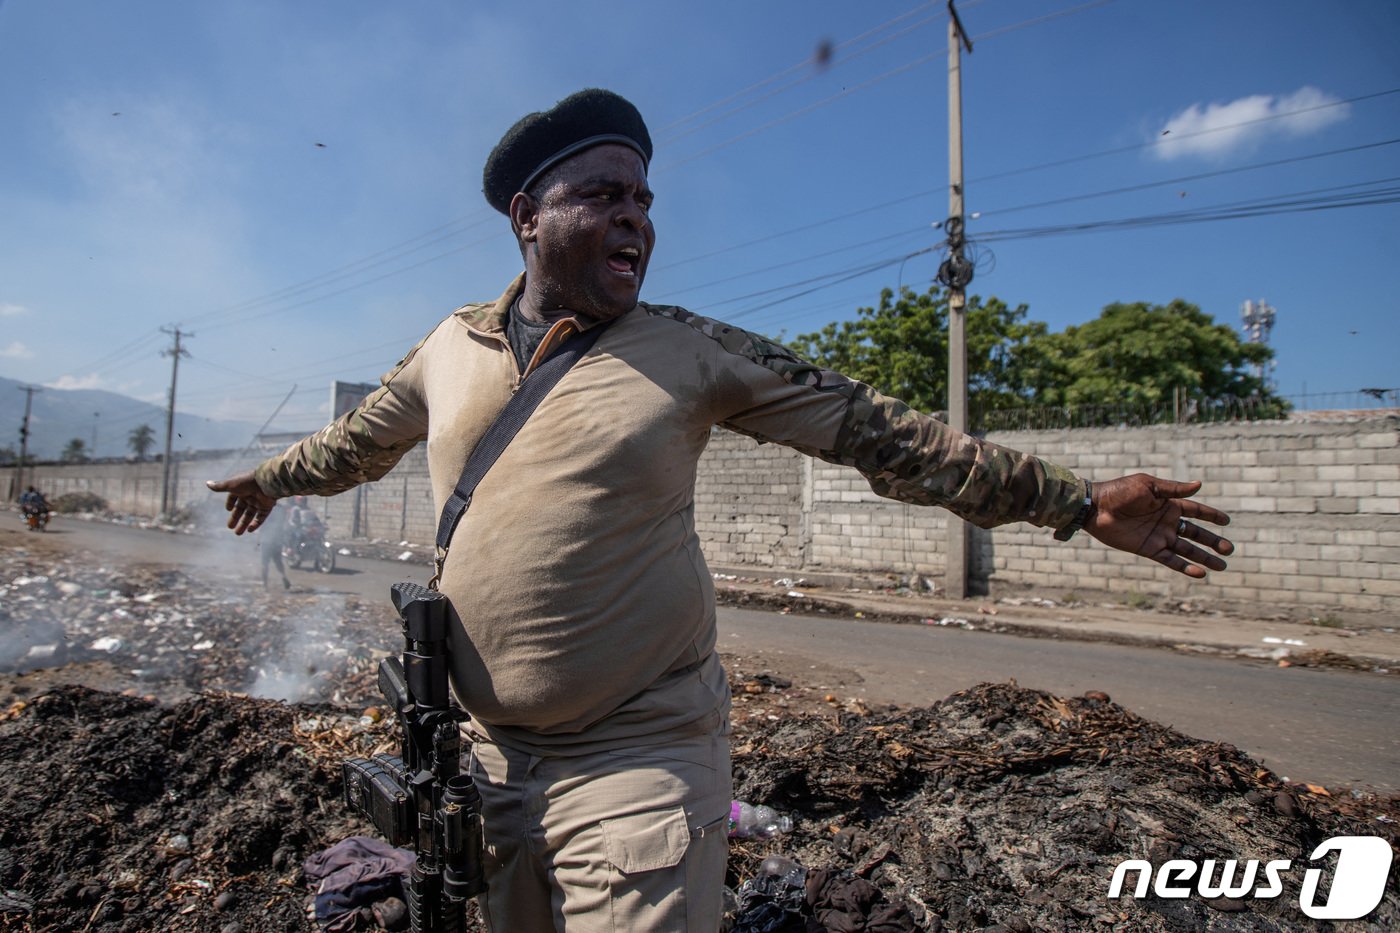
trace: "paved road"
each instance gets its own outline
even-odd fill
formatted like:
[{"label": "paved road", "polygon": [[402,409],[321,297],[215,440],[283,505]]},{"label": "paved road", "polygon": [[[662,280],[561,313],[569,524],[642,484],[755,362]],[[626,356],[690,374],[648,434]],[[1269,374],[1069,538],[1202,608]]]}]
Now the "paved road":
[{"label": "paved road", "polygon": [[[1015,680],[1022,685],[1068,696],[1099,689],[1132,711],[1202,739],[1231,742],[1283,776],[1330,785],[1352,784],[1397,794],[1400,786],[1400,677],[1350,672],[1276,667],[1254,662],[1184,655],[1164,650],[1096,643],[1035,639],[951,629],[721,609],[719,627],[721,652],[763,657],[783,676],[826,684],[839,696],[857,696],[872,704],[924,705],[981,681]],[[107,524],[60,520],[49,533],[116,559],[167,562],[256,578],[257,560],[252,540],[231,535],[202,539]],[[406,579],[425,584],[429,573],[422,564],[340,557],[338,571],[330,576],[291,570],[294,585],[386,600],[386,625],[392,620],[386,597],[390,583]],[[8,512],[0,523],[18,525],[17,516]]]}]

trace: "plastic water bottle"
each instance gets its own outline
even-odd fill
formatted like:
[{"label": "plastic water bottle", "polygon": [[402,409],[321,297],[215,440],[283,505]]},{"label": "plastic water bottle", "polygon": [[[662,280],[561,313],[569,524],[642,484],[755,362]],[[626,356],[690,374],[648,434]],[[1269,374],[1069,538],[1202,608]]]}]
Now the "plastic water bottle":
[{"label": "plastic water bottle", "polygon": [[790,817],[778,814],[772,807],[765,805],[755,805],[737,800],[732,802],[728,826],[728,837],[733,838],[743,838],[764,839],[791,831],[793,824]]}]

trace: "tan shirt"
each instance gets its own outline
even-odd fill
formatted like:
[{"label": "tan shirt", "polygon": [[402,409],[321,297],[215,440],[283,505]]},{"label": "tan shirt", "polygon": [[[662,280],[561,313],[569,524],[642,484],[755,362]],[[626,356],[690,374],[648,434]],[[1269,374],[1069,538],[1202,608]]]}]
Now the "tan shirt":
[{"label": "tan shirt", "polygon": [[[941,505],[984,527],[1018,519],[1057,528],[1070,522],[1084,493],[1084,482],[1053,464],[962,435],[858,383],[810,365],[763,338],[677,308],[640,304],[615,322],[548,395],[480,484],[446,557],[440,588],[454,606],[452,682],[462,704],[494,740],[540,754],[598,750],[726,729],[729,690],[716,653],[715,593],[694,526],[693,495],[697,463],[716,424],[862,470],[878,493],[905,501]],[[434,499],[440,512],[457,481],[466,458],[522,379],[503,333],[507,310],[524,282],[522,276],[493,304],[464,306],[436,327],[356,410],[258,467],[257,481],[269,495],[332,494],[386,474],[408,448],[426,438]],[[556,324],[537,351],[531,370],[579,325],[570,319]]]}]

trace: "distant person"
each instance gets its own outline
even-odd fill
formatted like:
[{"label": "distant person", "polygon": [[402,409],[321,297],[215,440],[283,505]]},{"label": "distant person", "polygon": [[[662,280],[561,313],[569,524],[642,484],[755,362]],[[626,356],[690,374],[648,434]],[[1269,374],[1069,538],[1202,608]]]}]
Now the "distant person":
[{"label": "distant person", "polygon": [[[358,408],[250,471],[208,485],[227,496],[229,527],[239,534],[262,526],[280,497],[335,494],[381,477],[423,440],[438,511],[447,504],[469,455],[517,389],[573,334],[602,328],[596,344],[555,385],[482,480],[437,570],[450,610],[451,684],[473,721],[470,772],[482,796],[488,890],[479,903],[493,933],[575,930],[670,933],[719,930],[731,799],[728,683],[718,654],[715,595],[694,522],[696,466],[716,425],[854,468],[884,497],[943,508],[982,527],[1025,521],[1066,539],[1076,531],[1197,579],[1224,567],[1233,545],[1204,527],[1229,521],[1224,512],[1191,499],[1201,486],[1138,474],[1092,482],[1054,463],[971,437],[847,377],[812,364],[762,337],[678,307],[644,304],[638,297],[655,242],[647,171],[653,144],[637,108],[612,92],[588,89],[515,123],[488,158],[483,178],[487,201],[508,218],[525,267],[498,299],[460,307],[412,349]],[[731,226],[737,235],[764,207],[750,204]],[[1113,571],[1085,551],[1085,570]]]},{"label": "distant person", "polygon": [[274,509],[258,531],[258,546],[260,558],[262,584],[265,590],[268,586],[269,566],[275,566],[281,577],[284,589],[290,589],[291,584],[286,572],[282,552],[288,541],[289,525],[287,509]]},{"label": "distant person", "polygon": [[34,486],[30,484],[21,495],[19,502],[23,514],[49,512],[50,508],[44,495]]},{"label": "distant person", "polygon": [[309,504],[307,496],[293,496],[292,505],[287,518],[288,527],[287,539],[293,550],[298,550],[310,534],[325,528],[320,517]]}]

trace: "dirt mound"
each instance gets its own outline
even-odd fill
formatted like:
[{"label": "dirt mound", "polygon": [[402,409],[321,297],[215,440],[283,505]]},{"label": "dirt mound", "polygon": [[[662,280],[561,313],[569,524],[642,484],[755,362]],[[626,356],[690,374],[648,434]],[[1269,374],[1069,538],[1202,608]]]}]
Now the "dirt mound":
[{"label": "dirt mound", "polygon": [[[810,869],[833,868],[867,879],[931,930],[1275,930],[1346,929],[1309,921],[1298,908],[1299,871],[1284,875],[1284,895],[1270,900],[1107,899],[1113,866],[1127,858],[1293,859],[1300,867],[1319,841],[1346,834],[1395,836],[1400,800],[1331,796],[1320,789],[1286,785],[1229,746],[1198,742],[1126,712],[1103,697],[1062,698],[1003,684],[979,686],[924,709],[877,714],[751,716],[738,726],[734,745],[738,796],[772,804],[796,818],[793,832],[763,842],[737,842],[731,852],[729,884],[739,889],[768,855],[780,854]],[[342,804],[339,761],[391,745],[388,722],[371,724],[356,711],[210,694],[169,705],[68,685],[13,706],[0,726],[0,884],[0,929],[67,931],[248,931],[309,929],[303,859],[348,835],[373,832]],[[1392,930],[1400,918],[1400,898],[1392,885],[1381,907],[1355,929]]]}]

